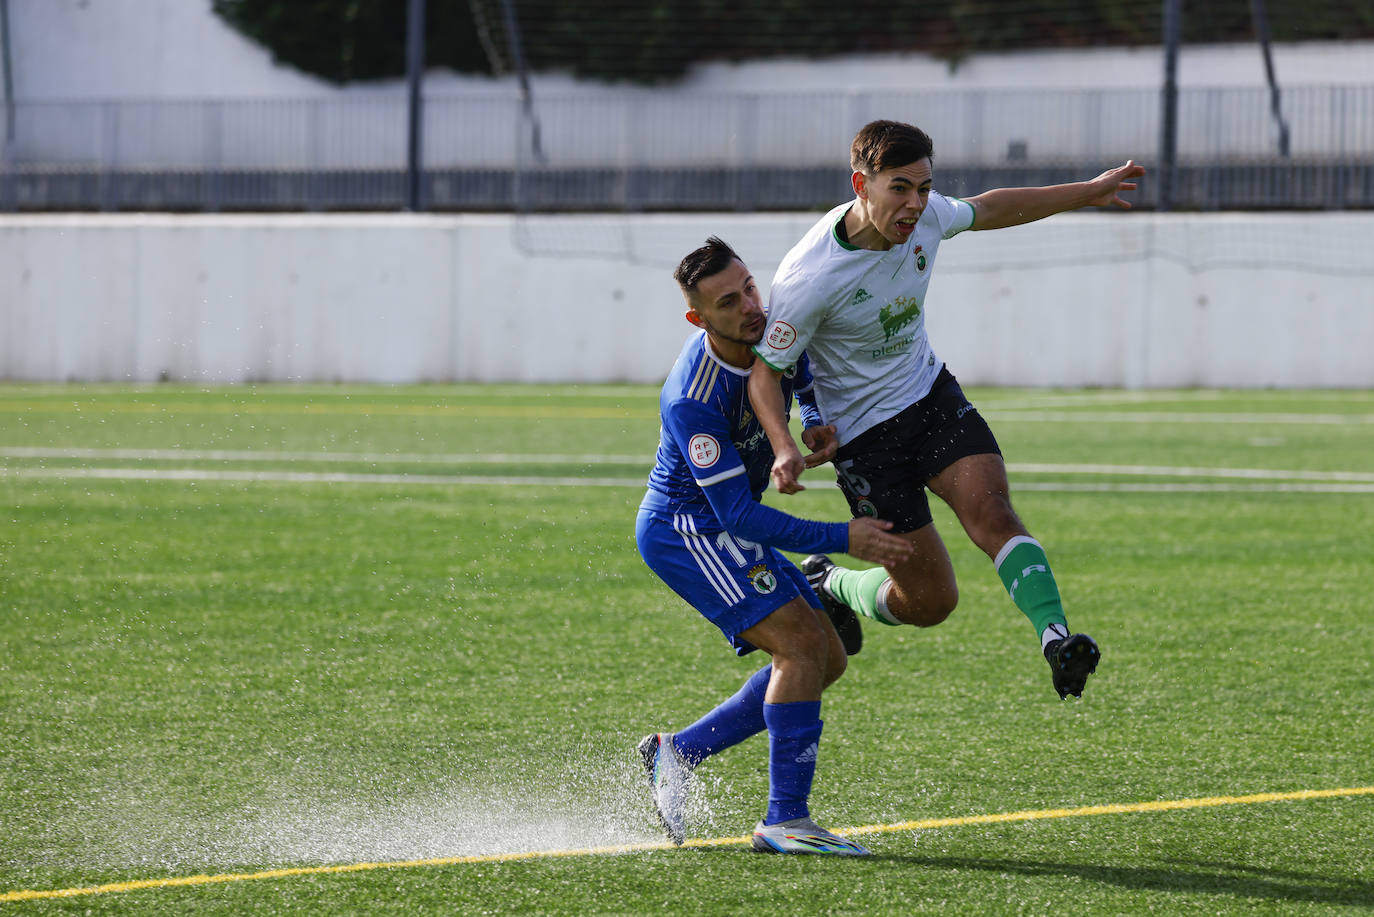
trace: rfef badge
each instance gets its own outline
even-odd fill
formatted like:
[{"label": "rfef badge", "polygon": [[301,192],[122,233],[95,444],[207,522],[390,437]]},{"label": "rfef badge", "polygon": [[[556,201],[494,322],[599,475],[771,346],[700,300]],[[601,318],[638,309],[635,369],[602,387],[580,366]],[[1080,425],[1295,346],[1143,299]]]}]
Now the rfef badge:
[{"label": "rfef badge", "polygon": [[713,436],[706,434],[696,434],[690,440],[688,446],[688,457],[692,464],[699,468],[707,468],[714,464],[720,456],[721,452],[718,440]]},{"label": "rfef badge", "polygon": [[770,329],[767,336],[767,342],[770,347],[780,351],[786,351],[797,341],[797,333],[794,327],[784,321],[778,320]]}]

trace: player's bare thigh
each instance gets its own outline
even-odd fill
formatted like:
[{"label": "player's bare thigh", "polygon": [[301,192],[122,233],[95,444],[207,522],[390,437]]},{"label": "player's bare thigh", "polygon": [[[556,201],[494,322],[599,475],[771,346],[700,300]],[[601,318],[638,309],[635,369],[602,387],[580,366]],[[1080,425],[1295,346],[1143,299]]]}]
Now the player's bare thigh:
[{"label": "player's bare thigh", "polygon": [[822,690],[842,675],[848,663],[842,642],[826,614],[798,596],[775,610],[756,625],[741,632],[739,636],[768,653],[773,658],[774,672],[765,696],[766,703],[781,703],[819,699]]},{"label": "player's bare thigh", "polygon": [[961,458],[928,481],[928,488],[950,506],[972,541],[990,557],[994,557],[1011,537],[1029,534],[1011,506],[1006,468],[1002,456],[995,454],[979,454]]},{"label": "player's bare thigh", "polygon": [[918,626],[932,626],[945,620],[956,606],[958,598],[957,584],[949,554],[933,523],[929,523],[919,529],[904,535],[916,549],[907,560],[887,568],[893,580],[893,586],[887,597],[888,610],[893,616],[906,623]]}]

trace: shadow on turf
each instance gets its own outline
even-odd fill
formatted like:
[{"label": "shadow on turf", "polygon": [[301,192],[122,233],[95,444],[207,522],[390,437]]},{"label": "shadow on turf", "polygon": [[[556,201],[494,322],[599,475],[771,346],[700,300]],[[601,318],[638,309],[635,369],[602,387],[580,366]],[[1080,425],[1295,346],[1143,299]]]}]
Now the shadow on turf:
[{"label": "shadow on turf", "polygon": [[949,857],[926,857],[907,855],[878,855],[873,859],[938,869],[971,870],[1039,876],[1077,876],[1093,881],[1131,888],[1159,891],[1230,895],[1238,897],[1323,904],[1345,904],[1374,909],[1374,883],[1304,873],[1266,869],[1250,865],[1221,862],[1182,862],[1172,867],[1134,867]]}]

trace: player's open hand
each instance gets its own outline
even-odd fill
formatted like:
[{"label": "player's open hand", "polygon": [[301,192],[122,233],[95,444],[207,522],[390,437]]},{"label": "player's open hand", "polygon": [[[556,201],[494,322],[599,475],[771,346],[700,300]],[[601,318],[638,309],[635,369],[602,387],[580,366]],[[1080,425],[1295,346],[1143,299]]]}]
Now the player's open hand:
[{"label": "player's open hand", "polygon": [[913,551],[913,546],[905,537],[889,532],[894,527],[891,522],[860,516],[849,521],[849,546],[846,553],[856,558],[885,565],[895,564],[909,557]]},{"label": "player's open hand", "polygon": [[1130,209],[1132,204],[1120,196],[1121,192],[1135,190],[1138,184],[1131,179],[1139,178],[1145,174],[1145,168],[1129,159],[1124,165],[1105,171],[1091,182],[1099,192],[1090,202],[1092,206],[1114,206],[1124,209]]},{"label": "player's open hand", "polygon": [[775,459],[771,471],[771,476],[774,484],[779,493],[786,494],[793,494],[806,489],[798,480],[806,465],[794,442],[789,449],[775,455]]},{"label": "player's open hand", "polygon": [[813,468],[833,460],[838,450],[838,443],[836,435],[836,427],[832,425],[818,425],[806,429],[802,435],[803,444],[812,451],[803,458],[805,468]]}]

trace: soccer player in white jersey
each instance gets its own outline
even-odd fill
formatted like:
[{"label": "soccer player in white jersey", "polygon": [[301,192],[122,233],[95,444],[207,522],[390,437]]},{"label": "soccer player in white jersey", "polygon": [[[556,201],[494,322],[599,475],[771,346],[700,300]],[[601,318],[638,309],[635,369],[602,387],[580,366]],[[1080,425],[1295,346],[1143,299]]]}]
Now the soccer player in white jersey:
[{"label": "soccer player in white jersey", "polygon": [[[949,555],[933,524],[925,489],[931,490],[952,508],[971,540],[991,558],[1014,603],[1034,624],[1059,697],[1079,696],[1099,660],[1099,649],[1087,634],[1071,634],[1045,551],[1026,529],[1012,507],[1004,461],[993,434],[932,348],[925,331],[926,293],[942,242],[963,231],[1005,228],[1086,206],[1131,207],[1121,196],[1145,170],[1131,160],[1088,181],[1047,187],[994,189],[962,201],[933,192],[933,143],[920,128],[894,121],[874,121],[860,130],[850,147],[854,199],[828,212],[783,259],[771,287],[768,332],[754,350],[761,361],[749,380],[749,397],[775,452],[772,478],[780,493],[797,493],[803,470],[833,459],[840,485],[854,512],[892,520],[916,549],[907,560],[862,572],[837,566],[820,553],[801,565],[827,606],[838,601],[881,623],[932,626],[946,619],[957,603],[957,586]],[[825,423],[836,427],[835,445],[803,457],[786,426],[778,381],[805,351],[810,357],[817,405]]]},{"label": "soccer player in white jersey", "polygon": [[[662,580],[718,627],[740,656],[759,648],[772,657],[739,691],[696,722],[678,732],[649,734],[639,745],[659,817],[674,843],[684,842],[687,787],[692,770],[705,759],[762,731],[769,733],[769,805],[752,838],[755,850],[864,856],[867,850],[814,824],[807,801],[817,760],[822,690],[845,671],[846,653],[858,651],[859,624],[847,608],[838,633],[803,575],[777,548],[799,552],[834,550],[876,562],[897,562],[912,551],[906,540],[890,533],[891,524],[862,516],[845,523],[823,523],[796,518],[758,502],[768,482],[774,454],[749,405],[745,385],[756,360],[750,347],[762,339],[767,323],[754,276],[726,243],[715,237],[683,259],[674,275],[688,304],[686,319],[700,330],[687,340],[662,389],[660,444],[636,522],[636,542],[645,561]],[[806,443],[822,447],[832,434],[806,399],[812,382],[804,359],[780,382],[780,407],[784,412],[795,389],[801,401]]]}]

